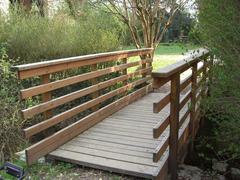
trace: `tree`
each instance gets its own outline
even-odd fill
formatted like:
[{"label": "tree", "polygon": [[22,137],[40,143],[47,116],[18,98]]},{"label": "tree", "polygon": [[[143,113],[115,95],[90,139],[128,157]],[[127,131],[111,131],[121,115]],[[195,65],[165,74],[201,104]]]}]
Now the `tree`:
[{"label": "tree", "polygon": [[43,17],[45,16],[45,12],[44,7],[47,2],[47,0],[10,0],[10,4],[14,7],[20,8],[19,7],[25,12],[29,14],[32,8],[34,2],[35,3],[36,3],[37,8],[38,6],[39,14]]},{"label": "tree", "polygon": [[156,48],[162,39],[165,33],[168,29],[173,21],[174,18],[177,12],[183,8],[189,0],[129,0],[96,0],[91,3],[95,8],[99,5],[106,7],[107,11],[111,13],[117,17],[125,24],[126,24],[131,34],[131,36],[135,44],[136,48],[147,47]]},{"label": "tree", "polygon": [[75,18],[80,14],[81,14],[80,10],[86,2],[86,0],[65,0],[66,3],[70,11],[70,15],[74,17]]}]

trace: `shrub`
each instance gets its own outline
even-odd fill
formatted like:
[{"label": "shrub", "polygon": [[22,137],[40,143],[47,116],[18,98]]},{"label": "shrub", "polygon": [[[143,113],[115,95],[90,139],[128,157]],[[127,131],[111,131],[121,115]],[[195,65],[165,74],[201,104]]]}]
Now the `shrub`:
[{"label": "shrub", "polygon": [[6,159],[9,159],[13,153],[15,153],[18,149],[24,142],[24,141],[21,135],[21,128],[24,122],[20,118],[20,116],[18,112],[20,104],[18,101],[18,94],[19,84],[14,74],[10,71],[11,65],[13,60],[9,59],[6,53],[6,49],[0,46],[0,77],[1,81],[0,86],[0,128],[0,162],[2,162]]},{"label": "shrub", "polygon": [[106,15],[98,14],[101,12],[88,12],[82,17],[76,20],[62,13],[60,13],[51,18],[44,18],[34,15],[26,15],[13,12],[8,18],[0,18],[1,25],[0,26],[0,42],[7,42],[9,55],[12,59],[20,58],[20,63],[36,62],[48,59],[52,59],[100,52],[104,52],[114,50],[119,46],[119,29],[121,29],[120,25],[115,18],[109,17],[106,18]]},{"label": "shrub", "polygon": [[239,1],[235,0],[201,0],[199,3],[200,10],[199,19],[199,26],[203,41],[210,49],[216,57],[215,61],[215,65],[212,72],[213,80],[210,85],[211,96],[206,100],[203,106],[206,113],[206,117],[210,120],[214,127],[212,137],[209,137],[214,143],[212,148],[220,159],[235,159],[240,157],[240,148],[239,144],[240,140],[240,76],[240,68],[240,28],[239,24],[240,10]]}]

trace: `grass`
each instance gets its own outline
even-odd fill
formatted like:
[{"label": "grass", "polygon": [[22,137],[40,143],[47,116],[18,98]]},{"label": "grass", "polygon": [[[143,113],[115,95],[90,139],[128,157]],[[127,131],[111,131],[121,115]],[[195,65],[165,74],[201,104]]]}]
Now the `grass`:
[{"label": "grass", "polygon": [[[96,179],[101,180],[99,179],[114,180],[134,180],[134,178],[132,177],[126,176],[122,176],[118,174],[103,171],[90,168],[81,167],[77,165],[74,165],[69,163],[59,162],[56,164],[47,163],[41,164],[36,164],[29,167],[26,166],[26,163],[20,160],[14,160],[14,164],[23,167],[26,172],[26,179],[37,180],[43,180],[41,179],[50,180],[62,180],[69,179],[73,180],[86,179]],[[0,172],[0,177],[1,177],[7,180],[14,180],[17,179],[3,172]]]},{"label": "grass", "polygon": [[187,52],[189,50],[195,49],[199,47],[197,45],[189,44],[173,43],[163,43],[161,44],[157,47],[157,48],[155,52],[155,55],[180,55]]},{"label": "grass", "polygon": [[[192,50],[198,48],[198,46],[196,45],[189,44],[171,43],[163,43],[159,45],[155,51],[155,54],[153,64],[153,71],[155,71],[161,68],[171,64],[175,63],[182,58],[183,54],[187,52],[188,50]],[[133,57],[128,60],[128,62],[132,62],[137,61],[141,58],[138,57]],[[128,69],[128,72],[134,72],[137,68],[138,67],[133,67]],[[134,49],[134,47],[133,46],[129,46],[124,49]]]},{"label": "grass", "polygon": [[[160,43],[158,47],[157,47],[155,51],[155,55],[180,55],[187,52],[189,50],[195,49],[199,47],[200,46],[188,43],[186,44],[180,43]],[[131,49],[135,49],[135,46],[128,46],[123,48],[123,49],[127,50]]]}]

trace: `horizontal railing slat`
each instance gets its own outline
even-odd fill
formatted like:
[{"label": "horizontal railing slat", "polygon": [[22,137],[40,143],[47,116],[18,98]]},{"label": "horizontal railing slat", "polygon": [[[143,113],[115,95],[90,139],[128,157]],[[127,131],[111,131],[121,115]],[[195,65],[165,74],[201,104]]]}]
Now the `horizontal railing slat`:
[{"label": "horizontal railing slat", "polygon": [[19,79],[24,79],[41,75],[54,73],[56,72],[63,71],[69,69],[78,68],[83,66],[95,64],[105,62],[117,60],[134,56],[139,56],[152,53],[153,49],[149,48],[144,49],[134,50],[133,50],[104,53],[97,54],[91,55],[81,56],[56,60],[46,61],[42,62],[23,65],[15,66],[12,68],[18,71],[18,75]]},{"label": "horizontal railing slat", "polygon": [[24,130],[25,134],[25,137],[28,138],[35,134],[36,134],[46,129],[59,123],[76,115],[84,111],[113,97],[128,90],[129,89],[146,82],[146,81],[150,80],[149,76],[148,78],[142,79],[139,80],[122,87],[112,91],[99,97],[77,106],[73,108],[55,116],[36,125],[28,128]]},{"label": "horizontal railing slat", "polygon": [[176,73],[180,73],[184,71],[190,67],[193,64],[199,61],[201,61],[200,57],[210,52],[206,49],[203,49],[203,48],[192,52],[189,56],[184,58],[180,61],[171,65],[164,67],[166,68],[161,68],[161,69],[157,71],[152,73],[152,76],[156,78],[158,77],[162,77],[164,78],[169,77]]},{"label": "horizontal railing slat", "polygon": [[153,112],[156,113],[160,112],[170,101],[170,93],[168,94],[162,99],[158,102],[153,104]]},{"label": "horizontal railing slat", "polygon": [[83,81],[90,80],[90,79],[105,75],[111,73],[119,71],[132,67],[143,64],[144,63],[148,63],[152,61],[151,59],[147,59],[145,60],[139,61],[125,64],[107,68],[91,72],[82,74],[64,79],[53,82],[32,87],[27,89],[21,90],[21,98],[23,99],[47,92],[51,91],[70,85],[82,82]]},{"label": "horizontal railing slat", "polygon": [[159,138],[159,137],[164,131],[168,126],[170,121],[170,116],[169,116],[162,122],[160,122],[155,125],[153,129],[153,138]]}]

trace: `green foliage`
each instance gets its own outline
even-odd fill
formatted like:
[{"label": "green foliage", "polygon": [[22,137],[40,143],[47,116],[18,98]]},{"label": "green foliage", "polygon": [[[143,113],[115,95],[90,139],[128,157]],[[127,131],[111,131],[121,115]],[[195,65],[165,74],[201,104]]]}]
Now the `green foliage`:
[{"label": "green foliage", "polygon": [[21,136],[21,129],[23,122],[20,118],[18,111],[20,104],[18,101],[18,92],[19,84],[14,74],[10,70],[13,60],[9,59],[6,53],[6,49],[0,46],[0,81],[1,79],[0,88],[0,130],[0,162],[2,162],[6,159],[9,159],[13,153],[17,151],[19,146],[24,142]]},{"label": "green foliage", "polygon": [[201,0],[199,3],[200,10],[199,19],[199,26],[203,41],[210,49],[215,56],[215,65],[213,68],[211,73],[213,80],[210,85],[211,96],[206,100],[203,106],[206,113],[206,117],[211,121],[213,128],[212,137],[209,137],[211,140],[213,148],[216,153],[221,160],[232,159],[236,159],[240,157],[240,112],[240,67],[240,28],[239,24],[240,20],[240,8],[238,0]]},{"label": "green foliage", "polygon": [[79,18],[78,19],[74,19],[60,12],[52,18],[44,18],[33,15],[30,16],[13,12],[8,18],[0,18],[1,25],[0,26],[0,42],[8,42],[8,48],[9,56],[14,59],[19,58],[21,63],[37,62],[42,60],[73,56],[93,53],[110,51],[116,49],[119,44],[119,30],[121,29],[120,25],[115,18],[110,17],[105,14],[98,12],[93,12],[89,11]]}]

